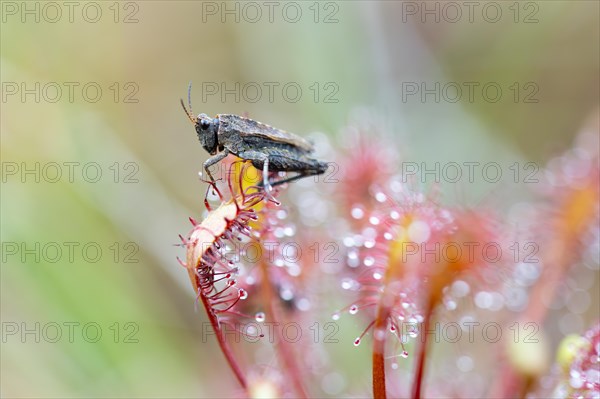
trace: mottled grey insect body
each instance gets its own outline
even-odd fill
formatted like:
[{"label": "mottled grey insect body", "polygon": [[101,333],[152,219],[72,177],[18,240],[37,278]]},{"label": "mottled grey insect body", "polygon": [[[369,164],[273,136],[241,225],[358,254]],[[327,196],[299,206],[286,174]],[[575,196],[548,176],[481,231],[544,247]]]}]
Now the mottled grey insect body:
[{"label": "mottled grey insect body", "polygon": [[268,156],[270,171],[300,172],[308,175],[324,173],[327,169],[327,163],[311,158],[314,148],[310,143],[298,136],[272,127],[253,120],[235,115],[223,114],[216,117],[219,125],[218,134],[218,141],[224,144],[224,148],[233,154],[241,158],[251,160],[255,167],[262,169],[264,162],[264,155]]},{"label": "mottled grey insect body", "polygon": [[[267,188],[311,175],[318,175],[323,173],[328,169],[328,164],[310,157],[314,149],[312,144],[300,137],[251,119],[231,114],[219,114],[213,119],[204,114],[194,117],[191,113],[191,102],[189,112],[181,100],[182,105],[188,116],[194,125],[201,145],[212,156],[203,165],[206,172],[210,179],[214,182],[210,167],[225,158],[228,154],[232,154],[242,159],[251,161],[254,166],[263,171],[263,186]],[[268,179],[269,171],[298,172],[299,175],[270,183]]]}]

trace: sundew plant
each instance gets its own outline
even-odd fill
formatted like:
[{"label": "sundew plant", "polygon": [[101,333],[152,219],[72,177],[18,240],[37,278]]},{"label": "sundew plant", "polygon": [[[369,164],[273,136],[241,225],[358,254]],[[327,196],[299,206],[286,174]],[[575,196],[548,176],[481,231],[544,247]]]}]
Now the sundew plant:
[{"label": "sundew plant", "polygon": [[[582,335],[556,336],[547,325],[565,309],[565,296],[584,298],[570,301],[567,307],[589,307],[589,296],[568,277],[583,269],[593,280],[598,278],[599,226],[599,173],[598,132],[583,129],[570,149],[554,158],[535,175],[538,182],[526,202],[497,206],[510,198],[495,193],[476,203],[444,202],[443,188],[436,184],[423,184],[387,141],[392,133],[364,121],[347,126],[338,144],[321,135],[315,137],[318,156],[330,162],[328,173],[275,187],[270,197],[259,184],[263,175],[249,163],[229,155],[218,167],[219,180],[201,183],[208,187],[188,234],[179,238],[185,251],[180,262],[188,274],[198,303],[208,320],[200,338],[219,346],[231,372],[218,383],[240,397],[321,397],[326,396],[420,398],[430,397],[477,398],[600,398],[600,337],[598,320]],[[209,367],[215,359],[198,359]],[[270,173],[271,182],[285,176]]]},{"label": "sundew plant", "polygon": [[0,0],[0,399],[297,398],[431,398],[481,399],[600,398],[600,235],[599,230],[600,44],[600,1],[596,0],[259,0]]}]

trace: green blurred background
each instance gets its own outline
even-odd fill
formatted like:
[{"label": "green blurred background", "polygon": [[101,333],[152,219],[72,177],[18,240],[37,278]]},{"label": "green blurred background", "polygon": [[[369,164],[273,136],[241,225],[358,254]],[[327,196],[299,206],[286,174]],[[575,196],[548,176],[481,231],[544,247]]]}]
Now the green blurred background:
[{"label": "green blurred background", "polygon": [[[1,304],[2,315],[1,392],[3,397],[184,397],[231,395],[234,390],[229,372],[214,342],[198,340],[204,311],[194,311],[194,298],[184,270],[175,262],[177,234],[188,232],[187,216],[200,216],[204,187],[196,176],[206,156],[178,102],[187,95],[188,81],[193,81],[192,100],[194,112],[243,114],[299,134],[320,131],[343,143],[338,134],[359,107],[366,107],[381,120],[405,161],[452,161],[543,162],[570,146],[575,135],[590,118],[596,118],[599,101],[599,2],[591,1],[496,2],[503,16],[493,23],[482,16],[485,1],[477,4],[471,21],[463,2],[460,19],[440,2],[437,15],[423,14],[424,2],[349,1],[345,2],[299,2],[283,16],[284,3],[277,2],[271,23],[266,6],[260,1],[261,18],[247,4],[191,1],[76,2],[71,23],[68,7],[59,1],[60,18],[47,2],[2,2],[1,49],[1,152],[3,167],[1,202],[2,229]],[[476,89],[474,101],[435,101],[432,97],[406,96],[407,83],[471,82],[500,84],[504,94],[498,102],[486,101]],[[236,84],[258,83],[264,91],[256,103],[250,90],[239,101],[203,90],[215,83]],[[461,198],[476,201],[495,189],[483,183],[461,187]],[[303,90],[297,103],[285,98],[281,88],[289,82]],[[103,92],[95,103],[81,91],[91,81]],[[512,203],[527,194],[522,188],[514,187],[500,196]],[[361,328],[352,320],[341,336],[350,342]],[[61,165],[62,177],[56,183],[43,178],[54,175],[51,162]],[[92,181],[98,166],[102,174],[95,184],[82,177],[83,166],[89,167],[87,178]],[[41,178],[20,172],[23,166],[33,170],[38,162]],[[268,98],[265,82],[276,82],[273,101]],[[63,335],[55,344],[47,341],[55,332],[55,322]],[[72,182],[68,180],[66,162],[76,162]],[[357,379],[357,387],[369,386],[367,374]],[[22,95],[22,87],[34,90],[39,81],[39,93]],[[40,244],[39,258],[22,250],[34,248]],[[70,100],[65,82],[77,84]],[[57,243],[63,253],[55,262],[55,246],[46,244]],[[509,87],[520,84],[518,102]],[[65,323],[75,323],[71,341]],[[73,260],[68,257],[67,244],[75,246]],[[240,13],[220,15],[223,6]],[[55,102],[55,83],[63,90]],[[341,353],[353,350],[344,345],[334,350]],[[293,23],[297,8],[303,14]],[[103,335],[93,342],[97,328]],[[529,93],[536,102],[523,101]],[[94,256],[96,246],[103,254]]]}]

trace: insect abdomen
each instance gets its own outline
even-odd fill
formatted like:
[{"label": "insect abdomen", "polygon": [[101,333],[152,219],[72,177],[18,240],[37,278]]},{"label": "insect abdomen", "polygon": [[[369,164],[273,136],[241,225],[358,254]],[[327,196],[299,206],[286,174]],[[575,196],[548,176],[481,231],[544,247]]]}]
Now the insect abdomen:
[{"label": "insect abdomen", "polygon": [[[296,152],[283,149],[273,148],[271,147],[263,151],[267,154],[269,159],[269,170],[274,171],[301,172],[312,172],[309,174],[320,174],[325,172],[328,168],[328,164],[299,154]],[[252,160],[253,165],[258,169],[262,170],[263,162],[259,160]]]}]

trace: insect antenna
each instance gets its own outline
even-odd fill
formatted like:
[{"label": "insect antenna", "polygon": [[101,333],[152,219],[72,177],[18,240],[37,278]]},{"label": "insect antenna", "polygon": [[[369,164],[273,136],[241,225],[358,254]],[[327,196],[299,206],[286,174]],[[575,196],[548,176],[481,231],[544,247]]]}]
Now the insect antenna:
[{"label": "insect antenna", "polygon": [[190,80],[188,87],[188,102],[190,113],[194,114],[193,113],[192,110],[191,99],[191,95],[192,83]]},{"label": "insect antenna", "polygon": [[191,101],[191,94],[192,82],[190,82],[188,88],[188,99],[189,111],[185,104],[183,100],[184,99],[180,99],[181,104],[186,114],[194,126],[196,123],[192,110]]}]

